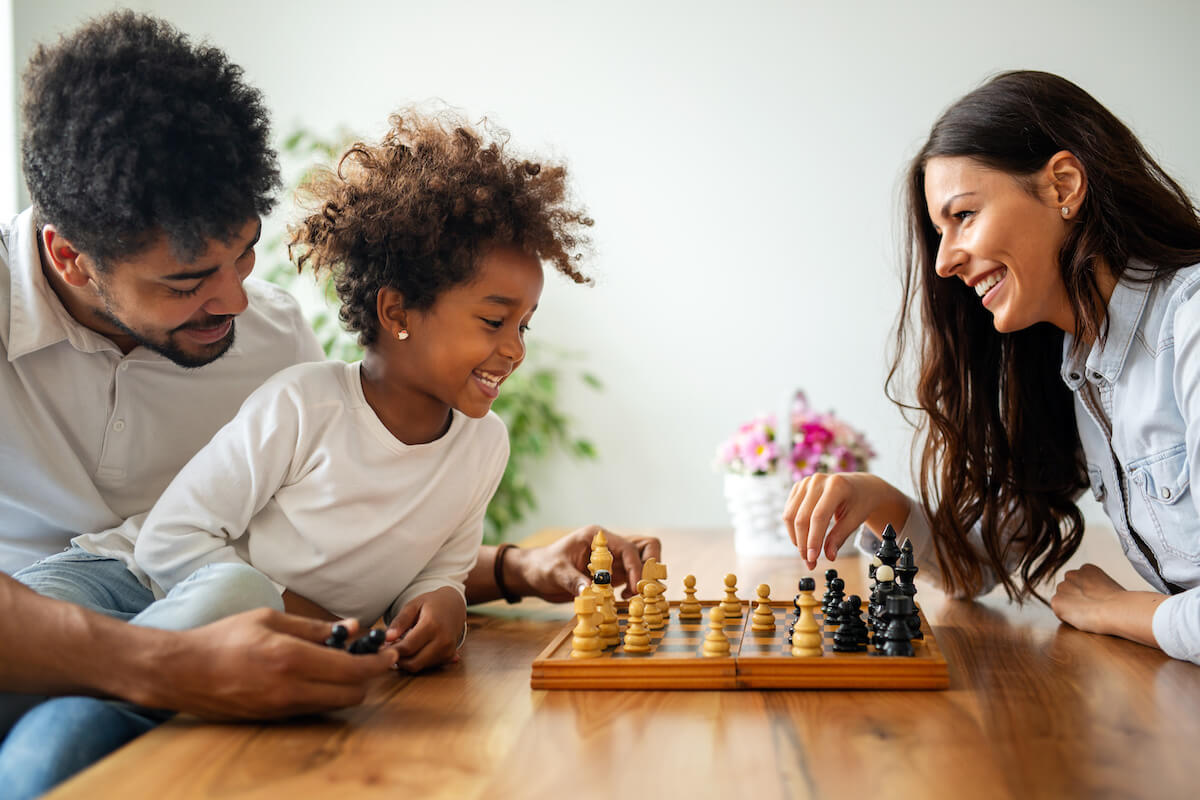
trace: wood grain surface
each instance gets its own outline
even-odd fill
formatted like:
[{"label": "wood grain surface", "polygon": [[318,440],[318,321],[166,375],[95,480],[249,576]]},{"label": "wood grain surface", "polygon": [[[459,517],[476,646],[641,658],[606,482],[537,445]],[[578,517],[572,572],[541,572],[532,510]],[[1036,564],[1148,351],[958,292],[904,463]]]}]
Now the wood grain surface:
[{"label": "wood grain surface", "polygon": [[[472,609],[462,663],[434,673],[381,680],[361,707],[321,717],[268,724],[210,724],[179,718],[127,746],[52,793],[53,798],[488,798],[708,798],[874,797],[925,798],[1196,797],[1192,748],[1200,738],[1200,668],[1128,641],[1086,634],[1064,626],[1042,605],[1011,606],[1001,593],[973,603],[947,600],[918,576],[919,600],[950,667],[950,689],[930,692],[855,690],[623,691],[531,690],[530,665],[571,616],[570,607],[528,600],[514,606],[497,603]],[[702,597],[729,572],[737,573],[740,587],[791,587],[807,572],[799,559],[737,559],[728,530],[637,530],[662,538],[669,599],[681,599],[683,575],[696,573]],[[1090,528],[1074,564],[1092,560],[1130,588],[1146,588],[1127,565],[1110,530]],[[865,560],[842,556],[836,564],[851,593],[865,586]]]}]

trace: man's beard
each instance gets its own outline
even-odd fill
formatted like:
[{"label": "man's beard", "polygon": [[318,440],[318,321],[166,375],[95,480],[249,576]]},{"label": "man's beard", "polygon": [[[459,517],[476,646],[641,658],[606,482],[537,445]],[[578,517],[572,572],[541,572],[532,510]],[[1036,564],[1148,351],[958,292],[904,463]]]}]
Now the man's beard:
[{"label": "man's beard", "polygon": [[[109,298],[102,291],[101,295],[105,305],[104,310],[95,309],[94,313],[97,317],[112,325],[131,338],[139,345],[158,353],[179,366],[190,369],[202,367],[216,360],[226,353],[234,343],[236,328],[236,321],[232,316],[210,317],[200,324],[188,323],[170,331],[160,340],[152,339],[128,326],[117,317],[113,310]],[[187,352],[174,342],[172,337],[177,332],[191,328],[210,328],[223,324],[225,319],[230,320],[230,332],[225,338],[206,346],[214,349],[205,355],[194,355]]]}]

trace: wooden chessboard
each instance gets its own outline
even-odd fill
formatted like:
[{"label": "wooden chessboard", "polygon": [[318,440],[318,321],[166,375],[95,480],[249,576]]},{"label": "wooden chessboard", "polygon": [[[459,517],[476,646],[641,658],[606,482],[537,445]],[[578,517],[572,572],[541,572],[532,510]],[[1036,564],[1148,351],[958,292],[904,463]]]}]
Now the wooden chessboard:
[{"label": "wooden chessboard", "polygon": [[[833,651],[833,631],[825,626],[819,607],[814,614],[824,633],[823,657],[794,657],[785,639],[792,603],[771,603],[776,620],[774,632],[750,631],[751,604],[743,601],[741,617],[727,617],[724,628],[731,645],[730,657],[703,657],[701,648],[708,629],[708,610],[716,601],[703,602],[703,619],[679,621],[677,601],[670,604],[670,618],[664,628],[650,632],[651,652],[627,654],[621,644],[592,659],[571,659],[573,620],[558,634],[532,664],[531,685],[534,689],[751,689],[780,688],[944,689],[949,686],[948,665],[923,614],[921,620],[924,639],[913,641],[915,657],[886,657],[875,654],[872,646],[864,653],[841,653]],[[617,601],[618,621],[622,637],[627,623],[628,602]]]}]

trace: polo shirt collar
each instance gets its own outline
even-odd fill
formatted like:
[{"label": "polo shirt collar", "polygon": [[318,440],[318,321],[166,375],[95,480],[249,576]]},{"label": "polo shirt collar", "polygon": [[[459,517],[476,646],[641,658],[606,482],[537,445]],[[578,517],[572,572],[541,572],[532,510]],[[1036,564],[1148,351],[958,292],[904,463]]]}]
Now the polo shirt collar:
[{"label": "polo shirt collar", "polygon": [[103,350],[119,350],[115,344],[78,323],[65,308],[43,274],[31,207],[18,215],[10,229],[9,246],[10,295],[8,360],[12,362],[21,357],[67,340],[79,351],[91,353]]}]

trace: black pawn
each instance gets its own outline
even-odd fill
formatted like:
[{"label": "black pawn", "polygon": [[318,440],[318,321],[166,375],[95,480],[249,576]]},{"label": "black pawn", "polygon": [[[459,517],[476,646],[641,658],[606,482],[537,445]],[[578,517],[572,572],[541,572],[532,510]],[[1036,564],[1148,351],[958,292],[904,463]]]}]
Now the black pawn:
[{"label": "black pawn", "polygon": [[903,595],[894,594],[888,598],[885,612],[886,626],[882,635],[882,650],[877,640],[876,649],[885,656],[894,657],[912,657],[916,654],[911,643],[908,619],[913,611],[912,601]]},{"label": "black pawn", "polygon": [[821,609],[822,613],[828,615],[830,610],[829,605],[831,597],[831,585],[833,580],[838,577],[837,570],[832,568],[825,571],[825,582],[826,590],[823,596]]},{"label": "black pawn", "polygon": [[886,626],[885,614],[889,597],[896,593],[896,585],[894,580],[889,579],[885,580],[881,578],[877,583],[876,589],[871,598],[872,602],[870,609],[870,626],[873,633],[878,637],[883,631]]},{"label": "black pawn", "polygon": [[917,590],[913,581],[915,575],[919,570],[914,561],[912,542],[906,538],[901,546],[901,555],[895,568],[896,581],[898,592],[907,597],[912,601],[913,610],[909,618],[910,631],[913,639],[924,639],[920,625],[920,617],[916,611],[915,596]]},{"label": "black pawn", "polygon": [[837,652],[862,652],[866,650],[867,634],[867,629],[861,618],[861,599],[856,595],[852,595],[841,604],[840,614],[841,624],[833,636],[834,642],[833,649]]},{"label": "black pawn", "polygon": [[897,534],[895,530],[889,522],[883,531],[881,544],[876,554],[883,564],[894,568],[901,552],[896,542]]},{"label": "black pawn", "polygon": [[828,605],[827,606],[828,610],[824,612],[824,624],[826,627],[839,625],[841,621],[841,607],[845,598],[844,587],[845,585],[844,580],[834,577],[831,582]]},{"label": "black pawn", "polygon": [[324,646],[337,649],[343,649],[349,634],[347,627],[341,623],[335,623],[332,627],[330,636],[324,641]]},{"label": "black pawn", "polygon": [[385,632],[380,629],[372,629],[365,635],[352,642],[349,648],[349,652],[353,654],[372,654],[377,652],[384,643],[386,636]]},{"label": "black pawn", "polygon": [[594,576],[594,583],[601,585],[611,585],[611,572],[606,570],[597,570]]}]

